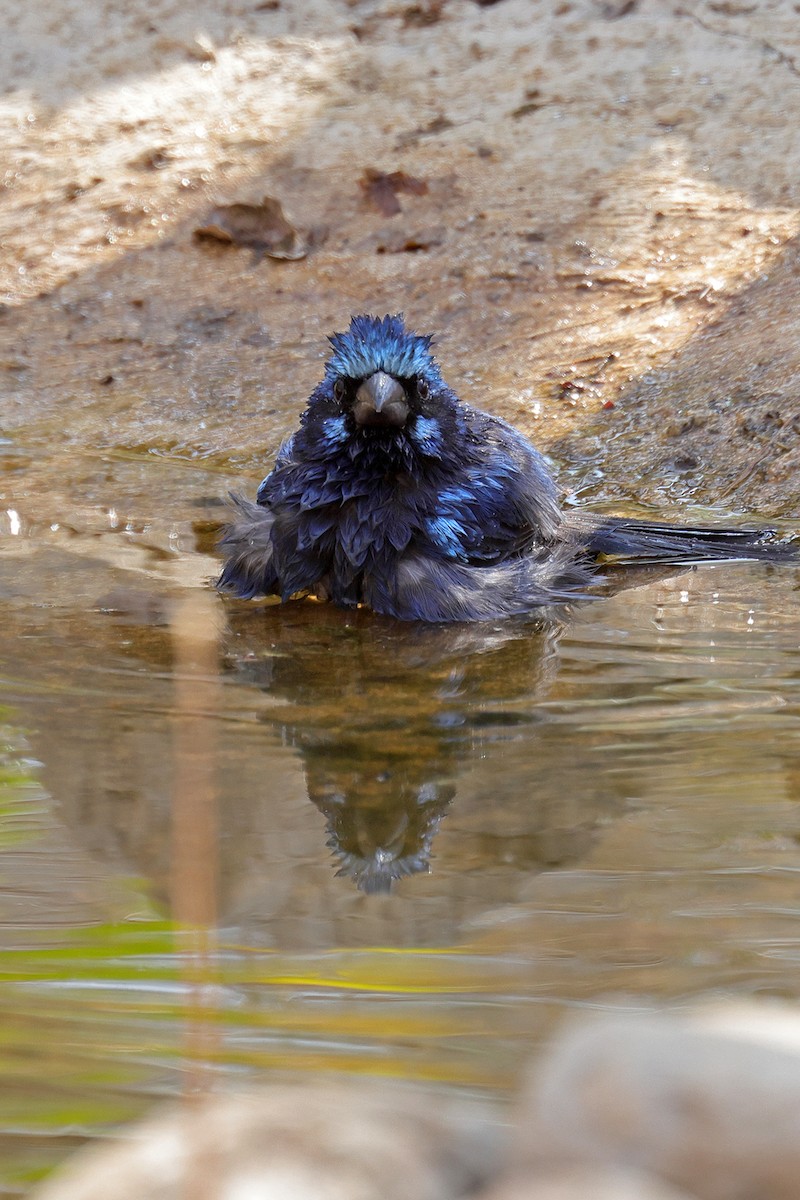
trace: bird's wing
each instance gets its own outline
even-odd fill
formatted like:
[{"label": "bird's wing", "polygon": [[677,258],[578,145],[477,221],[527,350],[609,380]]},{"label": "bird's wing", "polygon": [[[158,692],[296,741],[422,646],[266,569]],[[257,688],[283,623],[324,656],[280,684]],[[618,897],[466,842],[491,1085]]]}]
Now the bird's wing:
[{"label": "bird's wing", "polygon": [[432,540],[445,551],[458,545],[461,560],[476,566],[496,563],[553,541],[562,522],[557,489],[542,455],[517,431],[500,419],[465,407],[470,455],[438,495],[436,516],[432,529]]},{"label": "bird's wing", "polygon": [[292,434],[281,443],[272,469],[262,481],[257,492],[257,502],[264,505],[268,505],[267,492],[268,486],[277,474],[293,464],[296,438],[296,434]]},{"label": "bird's wing", "polygon": [[688,565],[710,561],[731,560],[798,561],[798,547],[795,542],[778,540],[773,530],[726,527],[681,526],[624,518],[604,517],[589,513],[572,512],[565,520],[563,530],[565,538],[573,543],[577,550],[608,560],[622,563],[647,561]]},{"label": "bird's wing", "polygon": [[474,566],[413,552],[401,555],[392,573],[364,577],[364,599],[377,612],[405,620],[432,622],[451,622],[493,620],[561,604],[588,596],[588,576],[567,545],[558,544],[549,550],[514,557],[492,565]]},{"label": "bird's wing", "polygon": [[226,553],[226,562],[218,583],[220,590],[248,599],[258,595],[269,595],[277,590],[278,581],[273,560],[273,546],[271,534],[275,515],[269,510],[255,504],[241,496],[232,494],[231,499],[235,509],[234,519],[225,529],[220,542]]}]

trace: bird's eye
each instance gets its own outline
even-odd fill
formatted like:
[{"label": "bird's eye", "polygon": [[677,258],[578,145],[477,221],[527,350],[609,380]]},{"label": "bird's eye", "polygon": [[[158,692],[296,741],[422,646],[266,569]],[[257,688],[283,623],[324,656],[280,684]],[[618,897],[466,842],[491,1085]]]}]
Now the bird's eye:
[{"label": "bird's eye", "polygon": [[429,395],[429,386],[426,380],[422,378],[418,378],[416,384],[416,389],[419,399],[425,401]]},{"label": "bird's eye", "polygon": [[333,388],[333,393],[335,398],[338,402],[342,402],[344,400],[346,392],[346,387],[344,379],[341,378],[337,378],[334,383]]}]

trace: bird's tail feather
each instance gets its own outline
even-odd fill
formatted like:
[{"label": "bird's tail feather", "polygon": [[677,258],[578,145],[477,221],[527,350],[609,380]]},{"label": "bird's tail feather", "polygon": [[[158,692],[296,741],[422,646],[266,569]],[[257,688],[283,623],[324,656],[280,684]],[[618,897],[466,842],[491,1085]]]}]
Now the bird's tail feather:
[{"label": "bird's tail feather", "polygon": [[624,564],[642,562],[684,565],[715,561],[756,560],[771,562],[800,561],[800,547],[796,541],[780,539],[774,530],[727,527],[686,527],[622,518],[601,518],[572,514],[567,522],[589,554]]},{"label": "bird's tail feather", "polygon": [[273,548],[271,534],[274,517],[269,510],[254,503],[239,495],[231,493],[231,501],[236,511],[233,521],[227,526],[219,544],[226,552],[226,561],[217,585],[220,590],[246,599],[276,591],[277,585],[273,563]]}]

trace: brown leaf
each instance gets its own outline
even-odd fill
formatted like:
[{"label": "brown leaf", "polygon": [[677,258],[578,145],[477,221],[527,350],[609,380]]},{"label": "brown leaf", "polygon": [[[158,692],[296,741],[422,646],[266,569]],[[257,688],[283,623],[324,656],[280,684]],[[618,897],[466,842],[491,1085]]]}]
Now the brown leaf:
[{"label": "brown leaf", "polygon": [[397,192],[403,192],[416,195],[427,194],[428,186],[425,181],[411,176],[399,170],[388,174],[371,168],[366,168],[359,182],[366,200],[385,217],[396,215],[402,211],[401,206],[397,198]]},{"label": "brown leaf", "polygon": [[275,259],[296,260],[306,256],[308,249],[307,239],[284,215],[280,202],[273,197],[265,196],[260,204],[236,203],[219,206],[212,210],[205,224],[194,231],[196,238],[208,238],[240,246],[250,247]]}]

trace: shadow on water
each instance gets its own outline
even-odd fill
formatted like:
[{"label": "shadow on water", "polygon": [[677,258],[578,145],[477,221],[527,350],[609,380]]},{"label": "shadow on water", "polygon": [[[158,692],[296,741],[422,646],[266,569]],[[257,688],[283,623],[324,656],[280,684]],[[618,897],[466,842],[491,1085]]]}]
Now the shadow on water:
[{"label": "shadow on water", "polygon": [[[272,909],[268,883],[298,855],[279,848],[267,863],[253,842],[275,840],[285,817],[286,795],[306,794],[326,820],[321,827],[303,811],[305,866],[326,869],[324,844],[333,852],[333,868],[365,893],[389,892],[397,880],[429,871],[434,839],[457,794],[460,779],[477,763],[498,762],[495,802],[503,800],[502,759],[507,744],[523,742],[539,764],[525,791],[526,832],[487,838],[479,856],[525,872],[567,862],[583,853],[595,812],[614,803],[579,784],[587,818],[560,822],[551,791],[555,772],[569,778],[557,732],[543,740],[537,728],[548,721],[539,703],[557,675],[558,644],[567,620],[511,621],[495,626],[427,627],[394,623],[367,612],[347,613],[311,602],[287,607],[227,604],[222,634],[217,629],[221,607],[210,593],[192,605],[122,587],[101,595],[92,612],[49,614],[46,628],[26,633],[30,655],[16,672],[18,689],[35,712],[31,742],[62,819],[91,855],[147,879],[155,901],[177,916],[175,875],[193,869],[203,889],[201,863],[184,844],[206,820],[212,794],[220,807],[218,836],[208,830],[205,854],[219,842],[221,921],[258,917],[260,907]],[[41,661],[58,664],[58,684],[30,692],[19,674],[40,676]],[[438,942],[456,935],[451,914],[410,938]],[[182,913],[191,924],[215,924],[211,902]],[[173,830],[185,803],[190,805],[178,835]],[[554,821],[563,832],[558,839],[547,836]],[[591,766],[588,747],[579,772]],[[388,928],[371,934],[392,941]]]},{"label": "shadow on water", "polygon": [[[594,748],[585,744],[578,766],[585,818],[560,822],[552,799],[555,774],[560,774],[568,797],[573,769],[551,729],[545,738],[536,728],[549,722],[541,705],[558,673],[559,641],[570,623],[571,611],[563,606],[538,616],[491,623],[429,626],[384,620],[367,611],[342,612],[312,603],[262,607],[232,603],[228,611],[229,630],[222,647],[226,675],[271,697],[279,707],[265,717],[280,729],[281,739],[301,755],[308,795],[326,819],[327,843],[339,865],[338,876],[348,876],[364,893],[389,893],[398,879],[429,871],[435,836],[457,793],[459,779],[477,761],[496,761],[500,777],[505,745],[523,741],[536,767],[524,785],[531,831],[484,845],[486,855],[528,871],[572,862],[585,852],[596,816],[615,807],[614,791],[604,784],[602,799],[588,783],[593,774]],[[605,595],[675,577],[679,572],[663,566],[622,569],[605,585]],[[548,824],[555,820],[562,836],[548,837]]]}]

